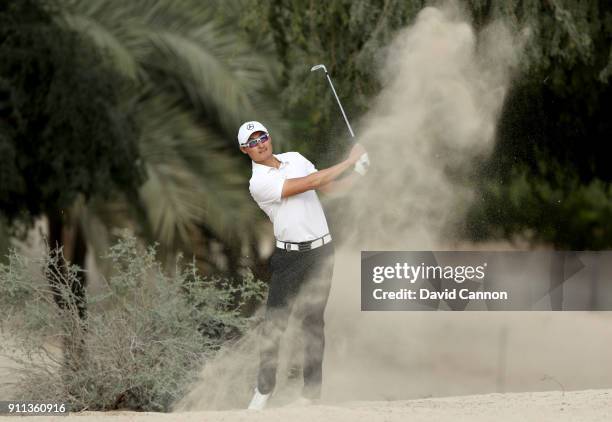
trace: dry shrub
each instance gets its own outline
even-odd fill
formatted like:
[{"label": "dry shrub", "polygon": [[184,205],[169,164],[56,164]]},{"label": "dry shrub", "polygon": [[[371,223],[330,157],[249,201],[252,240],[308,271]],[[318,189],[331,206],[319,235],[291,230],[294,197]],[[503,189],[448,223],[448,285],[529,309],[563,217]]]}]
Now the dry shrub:
[{"label": "dry shrub", "polygon": [[[65,264],[60,250],[51,251],[41,261],[33,261],[11,250],[8,264],[0,266],[0,326],[10,341],[0,344],[0,353],[7,355],[18,364],[12,380],[15,396],[22,400],[44,400],[69,403],[72,410],[105,410],[121,408],[151,411],[165,411],[185,394],[187,388],[196,378],[202,365],[223,346],[235,341],[255,321],[241,312],[245,302],[262,299],[265,286],[250,274],[239,282],[217,278],[205,278],[198,274],[194,265],[180,265],[180,260],[172,276],[164,271],[157,260],[154,247],[142,248],[134,238],[126,235],[112,248],[106,258],[112,261],[113,274],[107,281],[103,293],[88,298],[88,312],[85,321],[79,318],[76,298],[70,286],[78,281],[79,268]],[[53,298],[56,293],[65,305],[61,309]]]}]

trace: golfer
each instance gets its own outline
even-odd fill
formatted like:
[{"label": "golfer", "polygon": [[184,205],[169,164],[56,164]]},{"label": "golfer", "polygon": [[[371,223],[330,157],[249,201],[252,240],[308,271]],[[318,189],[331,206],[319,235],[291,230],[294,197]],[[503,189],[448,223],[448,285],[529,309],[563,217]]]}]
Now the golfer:
[{"label": "golfer", "polygon": [[[275,387],[279,348],[281,336],[285,329],[294,304],[296,314],[301,322],[304,337],[303,398],[310,400],[319,398],[321,393],[323,355],[324,351],[324,313],[330,289],[333,270],[334,247],[325,216],[316,191],[328,192],[346,190],[360,177],[357,173],[335,181],[342,173],[367,157],[363,147],[357,143],[352,149],[347,159],[331,167],[318,171],[312,163],[296,151],[273,155],[272,139],[267,129],[258,121],[248,121],[239,128],[238,139],[241,151],[252,159],[252,175],[249,188],[253,198],[273,223],[276,247],[270,261],[272,277],[270,283],[266,311],[261,333],[260,364],[255,392],[248,409],[260,410],[264,408]],[[363,175],[365,168],[358,166],[354,168]]]}]

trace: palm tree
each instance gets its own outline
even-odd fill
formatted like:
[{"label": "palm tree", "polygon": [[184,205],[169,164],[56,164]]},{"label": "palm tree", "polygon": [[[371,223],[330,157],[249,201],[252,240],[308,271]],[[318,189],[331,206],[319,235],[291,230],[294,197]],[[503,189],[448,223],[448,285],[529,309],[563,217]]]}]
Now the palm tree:
[{"label": "palm tree", "polygon": [[[76,145],[86,148],[91,127],[97,127],[95,145],[101,145],[110,133],[109,127],[117,121],[117,129],[126,128],[134,121],[138,122],[139,132],[123,131],[106,151],[120,149],[138,134],[140,165],[126,164],[128,176],[119,179],[114,199],[86,198],[82,194],[100,191],[78,190],[80,196],[64,201],[62,207],[53,203],[42,211],[48,219],[50,246],[63,245],[65,258],[83,269],[88,245],[94,245],[100,252],[112,235],[108,228],[129,225],[138,228],[148,240],[157,239],[169,261],[177,250],[201,251],[204,243],[214,241],[222,245],[221,252],[230,257],[237,256],[243,245],[254,242],[252,216],[260,216],[249,199],[246,187],[248,167],[236,149],[235,129],[243,119],[255,117],[269,122],[276,128],[283,127],[271,103],[273,88],[273,69],[260,53],[266,48],[249,44],[213,16],[222,6],[202,5],[193,1],[147,0],[124,2],[105,0],[86,2],[70,0],[48,0],[56,3],[60,16],[56,22],[90,38],[104,54],[96,54],[82,67],[65,66],[66,74],[80,77],[81,94],[89,85],[103,87],[93,92],[99,97],[105,86],[126,87],[102,120],[101,116],[91,120],[76,137],[71,129]],[[78,273],[79,282],[70,284],[81,322],[88,318],[84,274]],[[106,85],[88,83],[102,80],[92,64],[101,56],[105,68],[112,64]],[[59,57],[81,57],[74,48],[65,50],[51,39],[45,37]],[[96,110],[86,116],[94,115],[102,108],[86,107],[95,103],[96,97],[85,97],[77,109]],[[146,173],[146,181],[137,192],[128,180],[140,180],[134,166]],[[0,248],[6,239],[4,227],[0,221]],[[75,339],[81,339],[80,332],[88,326],[75,326]],[[62,295],[55,296],[59,307],[67,307]],[[60,97],[75,98],[63,88]],[[0,112],[7,100],[0,95]],[[82,344],[78,340],[74,349],[80,353]],[[123,86],[125,77],[132,81],[131,86]],[[73,360],[66,346],[67,362]],[[52,287],[62,284],[50,279]],[[112,161],[113,156],[107,154],[105,159]],[[77,118],[67,113],[69,121]],[[120,115],[134,118],[121,120]],[[43,49],[40,58],[49,53]],[[21,11],[31,9],[22,5]],[[114,89],[111,97],[117,99]]]},{"label": "palm tree", "polygon": [[238,2],[204,2],[189,0],[93,0],[85,2],[78,0],[58,0],[65,24],[94,40],[121,73],[130,78],[137,87],[137,94],[127,97],[141,127],[140,151],[147,180],[140,190],[137,198],[118,198],[114,201],[93,200],[78,214],[88,242],[102,249],[108,235],[101,229],[136,220],[149,227],[149,236],[158,241],[167,258],[171,259],[177,249],[189,252],[201,251],[203,244],[211,239],[223,245],[222,250],[236,252],[245,242],[253,244],[253,216],[261,216],[248,196],[247,186],[248,162],[236,151],[235,132],[241,121],[253,117],[270,123],[275,129],[275,140],[282,142],[284,126],[272,101],[276,66],[264,53],[271,50],[260,42],[255,45],[241,36],[236,25],[229,25],[227,21],[237,22]]}]

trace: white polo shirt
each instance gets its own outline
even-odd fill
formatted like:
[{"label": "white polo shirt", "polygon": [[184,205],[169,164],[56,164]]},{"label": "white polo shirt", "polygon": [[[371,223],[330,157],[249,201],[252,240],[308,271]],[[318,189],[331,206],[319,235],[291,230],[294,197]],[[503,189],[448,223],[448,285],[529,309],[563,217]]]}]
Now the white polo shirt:
[{"label": "white polo shirt", "polygon": [[282,190],[285,179],[297,178],[306,176],[317,171],[313,164],[296,151],[273,155],[281,162],[279,169],[252,162],[252,174],[249,189],[252,196],[262,210],[268,215],[274,226],[274,234],[277,240],[288,242],[302,242],[317,239],[329,233],[327,222],[321,204],[315,191],[311,190],[285,198],[281,198]]}]

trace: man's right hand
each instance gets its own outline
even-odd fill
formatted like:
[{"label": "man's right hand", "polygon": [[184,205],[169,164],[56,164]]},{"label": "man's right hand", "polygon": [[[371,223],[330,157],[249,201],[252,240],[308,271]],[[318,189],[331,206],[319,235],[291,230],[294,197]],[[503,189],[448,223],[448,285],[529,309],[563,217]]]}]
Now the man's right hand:
[{"label": "man's right hand", "polygon": [[357,143],[352,148],[347,159],[351,164],[355,164],[361,157],[362,155],[366,153],[365,149],[361,144]]}]

